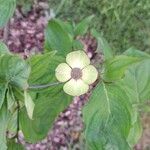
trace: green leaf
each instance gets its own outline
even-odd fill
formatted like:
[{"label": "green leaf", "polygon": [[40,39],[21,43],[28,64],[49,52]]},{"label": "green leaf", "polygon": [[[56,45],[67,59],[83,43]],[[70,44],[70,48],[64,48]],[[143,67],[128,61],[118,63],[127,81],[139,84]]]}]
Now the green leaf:
[{"label": "green leaf", "polygon": [[0,55],[3,54],[10,54],[8,47],[4,44],[6,43],[0,42]]},{"label": "green leaf", "polygon": [[[31,58],[29,61],[31,68],[31,73],[29,79],[29,81],[30,87],[35,87],[41,85],[46,85],[52,83],[58,83],[58,81],[55,76],[55,70],[58,65],[63,62],[65,62],[65,58],[61,56],[56,55],[52,55],[47,53],[47,54],[36,56]],[[48,87],[50,88],[31,88],[29,89],[37,92],[46,91],[49,93],[56,85],[52,86]]]},{"label": "green leaf", "polygon": [[12,88],[13,87],[9,87],[7,91],[6,98],[7,96],[7,109],[11,111],[13,111],[13,107],[15,103],[15,99],[14,94]]},{"label": "green leaf", "polygon": [[141,57],[145,58],[149,58],[150,60],[150,55],[146,53],[131,47],[132,48],[130,48],[123,53],[124,55],[136,57],[140,57],[141,59]]},{"label": "green leaf", "polygon": [[73,29],[73,25],[69,22],[60,20],[61,19],[56,19],[54,20],[58,22],[56,23],[60,23],[59,24],[63,29],[64,31],[68,31],[67,32],[70,36],[71,39],[73,39],[74,33]]},{"label": "green leaf", "polygon": [[0,149],[3,150],[7,150],[7,145],[6,142],[7,144],[6,138],[6,134],[8,121],[9,119],[9,115],[5,106],[4,104],[3,106],[0,110],[0,147],[1,145]]},{"label": "green leaf", "polygon": [[18,123],[17,118],[18,120],[18,111],[17,109],[14,113],[13,111],[13,115],[12,113],[8,122],[8,126],[7,129],[9,132],[10,133],[14,134],[13,135],[17,134]]},{"label": "green leaf", "polygon": [[105,81],[110,82],[115,81],[120,79],[124,76],[125,72],[128,68],[130,66],[135,63],[139,62],[142,59],[134,57],[133,57],[122,55],[118,56],[117,56],[112,59],[106,61],[104,65],[105,65],[104,73],[103,78]]},{"label": "green leaf", "polygon": [[12,85],[14,85],[23,89],[26,89],[28,87],[28,83],[27,82],[30,72],[30,68],[28,64],[22,59],[17,56],[10,55],[4,54],[6,55],[1,55],[0,58],[0,69],[1,67],[0,76],[0,80],[1,80],[6,83],[8,83]]},{"label": "green leaf", "polygon": [[[150,100],[150,66],[150,59],[147,59],[147,58],[141,62],[137,64],[132,65],[126,72],[125,76],[122,80],[117,83],[126,93],[130,102],[131,103],[133,108],[132,121],[132,127],[129,134],[128,139],[128,143],[133,147],[138,141],[141,136],[142,132],[142,129],[141,124],[138,117],[139,117],[138,111],[139,107],[141,109],[143,109],[145,105],[144,103]],[[136,109],[134,112],[134,108],[136,108]]]},{"label": "green leaf", "polygon": [[25,108],[26,106],[27,113],[30,119],[32,119],[33,115],[33,113],[35,105],[30,95],[28,95],[30,94],[26,92],[28,91],[24,91],[24,96],[25,100],[24,98],[25,104]]},{"label": "green leaf", "polygon": [[0,83],[0,110],[4,102],[6,92],[7,88],[8,87],[4,84]]},{"label": "green leaf", "polygon": [[23,93],[22,89],[19,88],[14,86],[13,88],[12,86],[13,94],[14,96],[16,101],[19,101],[24,103],[24,91]]},{"label": "green leaf", "polygon": [[9,140],[8,143],[8,150],[25,150],[25,149],[21,144],[17,143],[13,140]]},{"label": "green leaf", "polygon": [[29,81],[30,85],[36,85],[47,84],[51,82],[52,81],[56,81],[55,74],[55,69],[59,63],[64,62],[65,62],[65,59],[61,56],[57,56],[52,53],[48,53],[41,55],[43,54],[36,55],[31,57],[28,61],[31,67],[31,72],[29,77]]},{"label": "green leaf", "polygon": [[76,50],[82,50],[84,47],[82,43],[78,40],[74,40],[73,43],[73,49]]},{"label": "green leaf", "polygon": [[50,21],[49,22],[46,28],[45,33],[45,48],[46,52],[52,51],[55,50],[57,51],[57,53],[65,56],[67,54],[71,51],[72,51],[72,38],[71,40],[70,36],[62,27],[57,21],[57,20],[54,19]]},{"label": "green leaf", "polygon": [[105,60],[109,59],[113,57],[113,53],[111,48],[110,47],[108,43],[104,37],[101,36],[103,35],[101,35],[94,29],[93,28],[91,32],[92,34],[97,40],[97,45],[98,43],[97,50],[98,52],[102,52],[104,56]]},{"label": "green leaf", "polygon": [[10,85],[9,88],[8,87],[6,95],[7,103],[7,109],[10,113],[10,118],[9,118],[7,130],[14,135],[17,133],[18,123],[17,119],[18,117],[18,110],[15,108],[19,108],[17,106],[17,102],[15,102],[19,100],[18,99],[16,100],[15,94],[13,89]]},{"label": "green leaf", "polygon": [[8,21],[13,15],[15,10],[16,5],[16,1],[14,0],[0,0],[0,28],[4,27],[5,25]]},{"label": "green leaf", "polygon": [[138,140],[140,139],[142,135],[142,130],[143,132],[141,122],[139,118],[138,118],[136,122],[135,121],[130,130],[129,136],[128,134],[128,139],[127,140],[131,147],[133,147],[136,143],[137,145]]},{"label": "green leaf", "polygon": [[130,150],[130,148],[126,140],[128,136],[130,130],[131,124],[131,106],[126,95],[124,91],[119,88],[120,87],[112,84],[108,85],[106,85],[103,83],[99,83],[96,88],[93,92],[92,95],[89,100],[88,104],[84,107],[83,112],[83,117],[85,124],[86,127],[85,132],[86,140],[90,150],[95,150]]},{"label": "green leaf", "polygon": [[[63,86],[59,86],[59,87],[52,88],[54,89],[48,92],[50,93],[46,92],[36,93],[38,94],[34,97],[32,97],[34,101],[35,105],[34,113],[33,116],[33,120],[29,119],[28,115],[26,114],[25,109],[22,109],[22,110],[20,114],[20,119],[21,129],[23,132],[26,141],[34,143],[41,140],[45,138],[48,132],[52,126],[55,120],[62,111],[71,103],[72,97],[69,96],[63,92],[62,87]],[[31,94],[32,96],[32,91]]]},{"label": "green leaf", "polygon": [[118,82],[120,85],[126,92],[129,98],[131,103],[134,104],[138,104],[146,102],[148,100],[150,100],[150,59],[147,59],[143,61],[130,67],[127,71],[123,80]]},{"label": "green leaf", "polygon": [[54,55],[47,53],[43,55],[37,55],[32,57],[27,61],[30,63],[31,69],[31,73],[29,79],[30,86],[29,90],[29,94],[30,94],[35,104],[35,106],[33,114],[33,120],[29,119],[29,118],[24,107],[21,112],[20,117],[21,128],[25,137],[26,140],[30,142],[36,142],[44,138],[47,134],[49,130],[52,126],[55,120],[61,111],[62,112],[69,105],[72,99],[73,98],[69,96],[63,92],[63,86],[64,85],[60,84],[43,89],[38,88],[36,89],[39,85],[44,85],[50,83],[58,82],[55,76],[55,70],[58,65],[62,62],[65,62],[65,58],[61,56]]},{"label": "green leaf", "polygon": [[85,32],[86,34],[89,27],[89,23],[90,24],[94,16],[95,15],[92,15],[82,20],[81,22],[77,24],[74,30],[74,32],[75,36],[79,36],[80,34],[80,36],[85,34]]}]

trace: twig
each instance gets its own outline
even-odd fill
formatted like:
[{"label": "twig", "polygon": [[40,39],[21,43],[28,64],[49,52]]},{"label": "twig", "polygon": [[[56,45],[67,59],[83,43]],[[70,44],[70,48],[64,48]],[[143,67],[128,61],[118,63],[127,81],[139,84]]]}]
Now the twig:
[{"label": "twig", "polygon": [[54,83],[52,83],[41,85],[31,85],[30,84],[29,89],[38,89],[49,88],[47,87],[58,85],[63,83],[57,82]]}]

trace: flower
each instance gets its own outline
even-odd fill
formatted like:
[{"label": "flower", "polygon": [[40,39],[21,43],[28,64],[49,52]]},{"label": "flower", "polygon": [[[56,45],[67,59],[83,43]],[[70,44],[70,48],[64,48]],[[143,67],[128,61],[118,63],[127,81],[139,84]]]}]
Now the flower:
[{"label": "flower", "polygon": [[94,66],[92,65],[90,65],[90,60],[84,51],[80,51],[74,51],[68,54],[67,53],[66,60],[67,63],[62,63],[58,65],[55,71],[55,74],[58,81],[62,82],[66,82],[63,87],[63,89],[65,92],[66,93],[73,96],[78,96],[83,94],[87,92],[89,88],[89,85],[95,82],[98,76],[98,72]]}]

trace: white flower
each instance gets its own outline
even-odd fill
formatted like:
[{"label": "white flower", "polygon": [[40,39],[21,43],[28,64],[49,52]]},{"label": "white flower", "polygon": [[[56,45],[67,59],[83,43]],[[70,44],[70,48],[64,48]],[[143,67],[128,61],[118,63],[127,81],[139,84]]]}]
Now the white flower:
[{"label": "white flower", "polygon": [[58,65],[55,71],[56,78],[61,82],[66,82],[63,87],[63,90],[68,94],[74,96],[78,96],[83,94],[87,92],[89,88],[89,85],[95,82],[98,76],[98,72],[94,66],[90,65],[90,60],[84,51],[76,51],[69,53],[66,57],[66,62],[68,63],[62,63]]}]

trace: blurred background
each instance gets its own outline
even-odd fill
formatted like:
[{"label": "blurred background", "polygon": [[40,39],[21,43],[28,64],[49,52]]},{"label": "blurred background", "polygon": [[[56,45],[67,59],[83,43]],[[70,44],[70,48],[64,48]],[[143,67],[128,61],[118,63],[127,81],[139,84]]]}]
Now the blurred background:
[{"label": "blurred background", "polygon": [[114,51],[121,52],[132,46],[145,51],[150,52],[150,1],[148,0],[49,0],[49,5],[50,7],[58,17],[62,19],[67,20],[79,21],[88,16],[94,14],[95,16],[92,22],[91,21],[91,26],[95,27],[99,32],[103,33],[104,37],[107,39]]},{"label": "blurred background", "polygon": [[[91,23],[91,26],[96,28],[99,32],[101,32],[108,41],[111,46],[115,52],[121,52],[132,46],[143,51],[146,51],[150,53],[150,1],[148,0],[48,0],[48,2],[51,14],[53,13],[53,15],[59,18],[64,20],[68,20],[77,22],[90,15],[96,15]],[[22,5],[23,6],[23,10],[24,12],[29,11],[33,3],[33,0],[18,0],[18,5]]]}]

